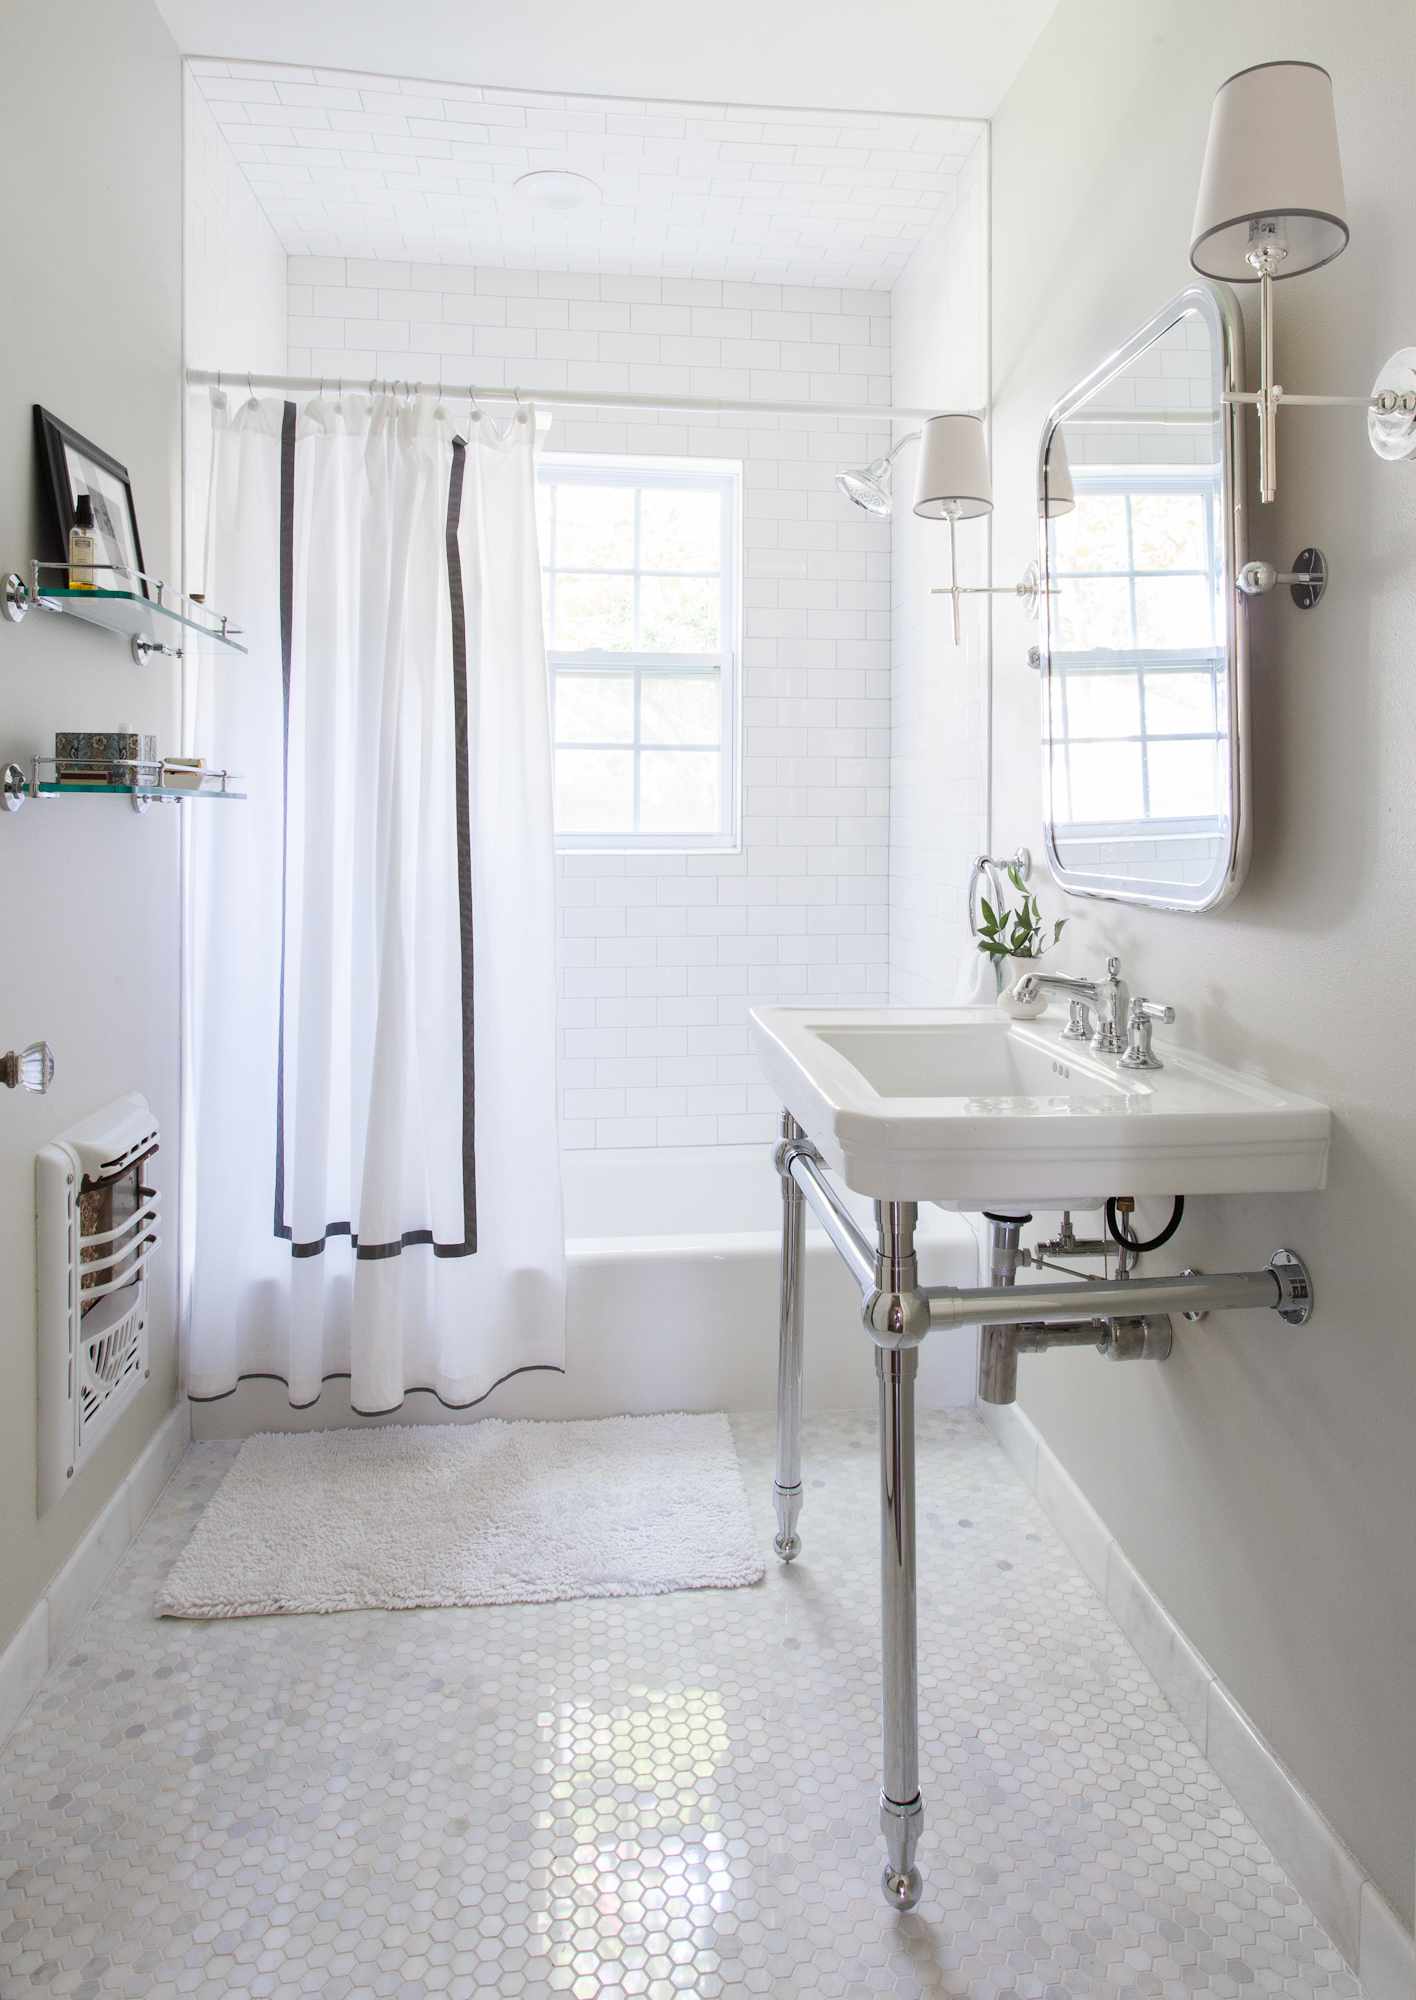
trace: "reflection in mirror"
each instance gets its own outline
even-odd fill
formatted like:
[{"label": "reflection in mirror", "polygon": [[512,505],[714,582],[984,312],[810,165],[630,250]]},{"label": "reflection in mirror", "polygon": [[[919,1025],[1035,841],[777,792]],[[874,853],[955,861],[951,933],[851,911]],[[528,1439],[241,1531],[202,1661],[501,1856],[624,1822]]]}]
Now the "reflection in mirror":
[{"label": "reflection in mirror", "polygon": [[1240,733],[1243,663],[1234,650],[1243,625],[1235,610],[1234,420],[1222,397],[1236,364],[1225,296],[1196,286],[1177,299],[1104,368],[1059,405],[1045,434],[1039,493],[1047,589],[1044,599],[1045,757],[1049,854],[1060,881],[1076,891],[1194,910],[1213,907],[1233,893],[1242,877],[1247,839],[1241,824]]}]

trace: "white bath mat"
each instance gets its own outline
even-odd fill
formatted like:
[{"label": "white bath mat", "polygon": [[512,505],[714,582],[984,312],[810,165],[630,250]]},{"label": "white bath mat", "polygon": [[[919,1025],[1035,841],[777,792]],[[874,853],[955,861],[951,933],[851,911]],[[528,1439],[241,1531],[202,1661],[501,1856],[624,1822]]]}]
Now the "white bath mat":
[{"label": "white bath mat", "polygon": [[764,1576],[730,1428],[725,1416],[675,1414],[574,1422],[505,1422],[259,1435],[248,1439],[158,1595],[159,1616],[206,1618],[361,1609],[508,1604],[744,1586]]}]

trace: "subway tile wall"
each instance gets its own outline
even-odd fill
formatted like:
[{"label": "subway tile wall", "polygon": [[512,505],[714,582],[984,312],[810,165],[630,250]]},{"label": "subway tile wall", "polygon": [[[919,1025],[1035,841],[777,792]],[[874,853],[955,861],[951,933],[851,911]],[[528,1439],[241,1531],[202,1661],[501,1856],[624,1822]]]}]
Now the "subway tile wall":
[{"label": "subway tile wall", "polygon": [[[570,854],[561,859],[560,1052],[564,1144],[571,1147],[683,1146],[769,1140],[778,1110],[750,1055],[747,1009],[762,1002],[859,1004],[888,992],[891,524],[873,520],[836,493],[834,472],[890,448],[889,422],[557,410],[546,450],[733,459],[743,462],[742,847],[736,854]],[[506,385],[886,406],[890,403],[890,294],[709,280],[526,271],[296,256],[289,259],[290,369],[349,381],[370,376]]]}]

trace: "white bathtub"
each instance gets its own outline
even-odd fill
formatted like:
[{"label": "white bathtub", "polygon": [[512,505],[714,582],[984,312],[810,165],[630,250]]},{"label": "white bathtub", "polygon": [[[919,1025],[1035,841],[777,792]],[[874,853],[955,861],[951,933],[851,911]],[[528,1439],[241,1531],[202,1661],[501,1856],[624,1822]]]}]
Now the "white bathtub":
[{"label": "white bathtub", "polygon": [[[583,1151],[563,1158],[568,1264],[566,1373],[513,1376],[476,1409],[475,1415],[574,1417],[658,1411],[771,1408],[775,1395],[781,1196],[769,1145],[704,1148]],[[854,1286],[808,1211],[806,1247],[805,1408],[870,1407],[875,1393],[873,1351],[861,1325]],[[193,1406],[194,1435],[233,1437],[264,1429],[316,1428],[351,1422],[345,1383],[333,1380],[312,1410],[292,1412],[279,1385],[249,1381],[223,1401]],[[976,1390],[976,1335],[972,1330],[932,1334],[922,1348],[918,1395],[922,1406],[971,1405]],[[926,1207],[920,1213],[919,1244],[922,1282],[978,1284],[977,1242],[965,1217]],[[391,1421],[467,1421],[417,1395]],[[870,1203],[852,1200],[862,1225],[873,1228]]]},{"label": "white bathtub", "polygon": [[[560,1383],[563,1413],[769,1407],[775,1395],[781,1196],[768,1145],[569,1153],[563,1162],[569,1269],[567,1373]],[[806,1259],[806,1407],[868,1406],[874,1395],[873,1351],[862,1328],[855,1288],[808,1211]],[[930,1407],[972,1404],[976,1386],[975,1335],[970,1332],[932,1335],[922,1351],[918,1398]],[[977,1241],[965,1217],[922,1208],[919,1235],[922,1282],[978,1284]],[[874,1229],[870,1203],[851,1198],[863,1226]]]}]

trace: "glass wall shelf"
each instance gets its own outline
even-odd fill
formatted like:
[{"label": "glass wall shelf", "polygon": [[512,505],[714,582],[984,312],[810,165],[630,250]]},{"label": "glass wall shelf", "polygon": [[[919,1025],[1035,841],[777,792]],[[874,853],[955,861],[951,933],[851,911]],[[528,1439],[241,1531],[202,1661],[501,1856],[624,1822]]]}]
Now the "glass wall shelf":
[{"label": "glass wall shelf", "polygon": [[[68,564],[34,560],[31,565],[31,580],[28,584],[15,572],[5,578],[4,611],[12,623],[21,621],[33,604],[52,612],[67,613],[127,637],[135,660],[143,664],[154,653],[181,659],[185,635],[192,634],[239,654],[248,651],[239,639],[241,628],[161,581],[130,570],[97,564],[94,570],[110,573],[114,587],[72,588],[67,584]],[[45,572],[53,572],[55,581],[43,581]]]},{"label": "glass wall shelf", "polygon": [[135,812],[143,813],[155,802],[183,803],[198,799],[245,800],[248,794],[232,788],[242,782],[239,775],[226,770],[203,769],[194,784],[161,784],[162,765],[125,760],[114,764],[112,769],[132,772],[132,782],[70,782],[41,776],[44,769],[57,770],[57,759],[33,757],[28,776],[18,763],[7,763],[0,772],[0,804],[6,812],[15,812],[29,799],[50,799],[65,796],[109,796],[127,799]]}]

